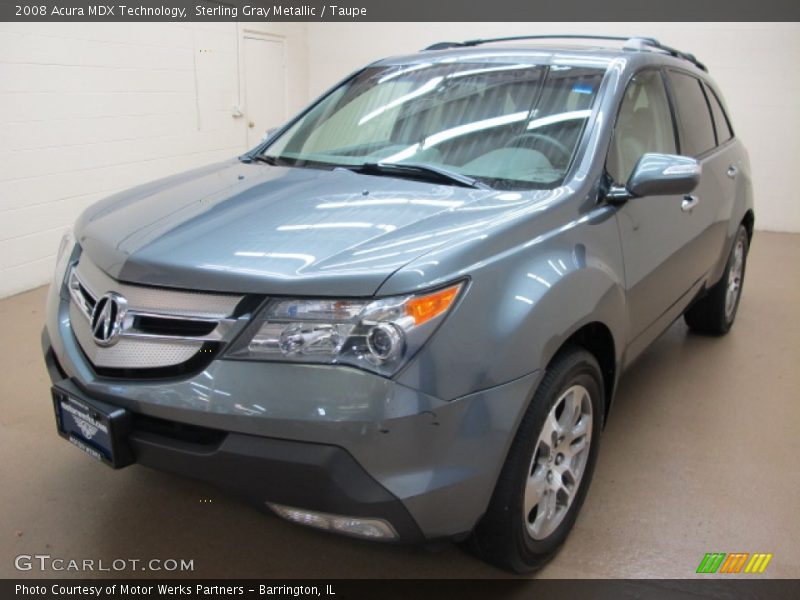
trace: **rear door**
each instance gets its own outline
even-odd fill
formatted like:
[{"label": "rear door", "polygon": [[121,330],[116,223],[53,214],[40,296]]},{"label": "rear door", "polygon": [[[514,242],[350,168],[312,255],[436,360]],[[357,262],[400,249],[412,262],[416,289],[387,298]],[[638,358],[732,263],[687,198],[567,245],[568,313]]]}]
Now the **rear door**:
[{"label": "rear door", "polygon": [[[709,157],[707,163],[709,172],[716,186],[714,191],[719,195],[716,201],[718,211],[709,233],[707,251],[710,255],[712,261],[716,258],[720,260],[719,269],[727,258],[728,250],[726,240],[730,233],[730,223],[738,195],[744,192],[742,178],[747,177],[741,170],[747,168],[745,157],[739,144],[735,143],[733,130],[720,98],[713,88],[704,82],[703,87],[710,106],[716,134],[717,148]],[[721,271],[713,274],[721,275]],[[716,282],[710,281],[710,285]]]},{"label": "rear door", "polygon": [[696,157],[702,165],[702,176],[699,186],[691,193],[697,203],[693,211],[697,224],[701,229],[693,243],[692,256],[696,262],[695,273],[698,277],[706,277],[723,252],[728,224],[735,196],[735,180],[737,173],[735,151],[729,142],[733,137],[727,120],[716,96],[708,86],[692,75],[685,72],[669,69],[667,73],[669,89],[676,107],[681,154]]}]

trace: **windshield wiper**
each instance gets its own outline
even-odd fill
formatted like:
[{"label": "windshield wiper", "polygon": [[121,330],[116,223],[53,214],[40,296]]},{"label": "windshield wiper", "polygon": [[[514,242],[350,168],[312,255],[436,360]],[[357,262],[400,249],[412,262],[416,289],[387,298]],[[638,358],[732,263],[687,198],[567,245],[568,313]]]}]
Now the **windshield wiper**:
[{"label": "windshield wiper", "polygon": [[345,167],[359,173],[372,175],[411,176],[422,176],[426,178],[477,189],[492,189],[488,185],[476,179],[436,165],[421,163],[379,163],[366,163],[356,166]]},{"label": "windshield wiper", "polygon": [[247,155],[243,155],[239,157],[239,160],[243,162],[248,163],[255,161],[265,163],[272,166],[279,166],[279,161],[277,157],[266,155],[260,154],[255,156]]}]

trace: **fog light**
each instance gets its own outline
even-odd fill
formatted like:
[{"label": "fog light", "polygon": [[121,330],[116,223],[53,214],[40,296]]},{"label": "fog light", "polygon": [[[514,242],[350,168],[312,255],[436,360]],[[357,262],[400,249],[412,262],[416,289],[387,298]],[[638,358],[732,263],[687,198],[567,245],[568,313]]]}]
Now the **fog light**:
[{"label": "fog light", "polygon": [[384,520],[373,518],[361,518],[324,513],[291,507],[267,502],[266,504],[279,516],[287,520],[300,524],[362,538],[390,540],[399,538],[391,524]]},{"label": "fog light", "polygon": [[393,539],[397,537],[396,533],[389,523],[378,519],[359,519],[347,517],[335,517],[332,521],[333,529],[342,533],[359,537],[378,539]]}]

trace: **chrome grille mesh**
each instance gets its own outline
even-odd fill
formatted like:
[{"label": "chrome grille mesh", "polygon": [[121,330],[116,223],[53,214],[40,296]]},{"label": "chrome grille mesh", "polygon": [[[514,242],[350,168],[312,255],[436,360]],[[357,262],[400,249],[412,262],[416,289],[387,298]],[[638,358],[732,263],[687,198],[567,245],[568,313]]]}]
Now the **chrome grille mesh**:
[{"label": "chrome grille mesh", "polygon": [[90,362],[97,367],[112,369],[147,369],[174,366],[190,360],[203,346],[203,342],[171,342],[154,339],[145,340],[132,338],[122,338],[114,346],[104,347],[96,345],[93,340],[86,320],[73,302],[70,307],[70,318],[76,338]]}]

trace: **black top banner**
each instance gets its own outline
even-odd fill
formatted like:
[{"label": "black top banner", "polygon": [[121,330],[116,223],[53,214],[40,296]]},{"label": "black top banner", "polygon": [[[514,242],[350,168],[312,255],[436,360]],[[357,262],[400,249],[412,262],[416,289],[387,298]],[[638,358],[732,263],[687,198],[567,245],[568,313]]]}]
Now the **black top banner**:
[{"label": "black top banner", "polygon": [[101,21],[112,22],[157,21],[230,21],[269,22],[353,21],[370,22],[415,22],[614,21],[618,22],[655,21],[689,22],[754,21],[800,21],[800,2],[795,0],[493,0],[486,2],[467,0],[332,0],[228,0],[222,1],[196,0],[110,0],[106,3],[88,0],[13,0],[0,3],[0,21]]}]

